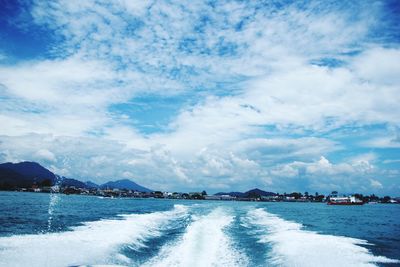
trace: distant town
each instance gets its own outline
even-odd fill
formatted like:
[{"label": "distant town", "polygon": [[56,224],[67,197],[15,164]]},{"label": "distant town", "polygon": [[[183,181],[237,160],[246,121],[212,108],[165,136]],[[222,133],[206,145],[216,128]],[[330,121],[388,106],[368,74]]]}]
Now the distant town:
[{"label": "distant town", "polygon": [[[48,170],[39,164],[34,162],[22,162],[20,163],[6,163],[0,164],[0,190],[7,191],[12,191],[63,194],[70,195],[82,195],[95,196],[107,198],[146,198],[169,199],[198,200],[251,201],[278,202],[328,202],[332,196],[338,197],[339,193],[335,191],[328,195],[320,194],[318,192],[312,193],[305,192],[279,193],[265,191],[257,188],[244,192],[220,192],[209,196],[206,191],[192,192],[169,192],[152,190],[137,184],[131,180],[125,179],[116,181],[112,181],[99,185],[90,181],[84,182],[74,179],[58,176]],[[373,194],[369,195],[355,194],[351,195],[364,203],[387,203],[400,204],[400,197],[393,198],[389,196],[380,197]]]},{"label": "distant town", "polygon": [[[206,191],[198,192],[171,192],[161,191],[143,192],[132,190],[115,188],[97,189],[93,188],[89,189],[85,188],[79,188],[72,186],[61,187],[57,186],[34,186],[30,188],[22,188],[14,189],[14,191],[26,192],[59,193],[69,195],[73,194],[78,195],[84,195],[97,196],[107,198],[146,198],[169,199],[198,200],[214,200],[237,201],[251,201],[274,202],[327,202],[332,194],[338,194],[334,191],[329,195],[325,196],[317,192],[314,194],[295,192],[282,194],[278,193],[267,192],[256,188],[243,193],[240,192],[220,193],[208,195]],[[371,195],[354,194],[355,197],[361,200],[365,203],[385,203],[400,204],[400,197],[392,198],[389,196],[380,197],[373,194]]]}]

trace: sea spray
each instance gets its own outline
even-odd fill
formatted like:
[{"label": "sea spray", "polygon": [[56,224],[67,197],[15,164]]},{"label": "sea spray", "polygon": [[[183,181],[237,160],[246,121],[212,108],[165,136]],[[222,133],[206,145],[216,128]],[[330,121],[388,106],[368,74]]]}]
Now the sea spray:
[{"label": "sea spray", "polygon": [[56,175],[55,183],[54,184],[51,188],[49,196],[48,216],[47,227],[47,232],[50,232],[52,227],[52,223],[55,210],[57,205],[60,200],[60,196],[59,195],[60,191],[60,187],[62,183],[63,177]]}]

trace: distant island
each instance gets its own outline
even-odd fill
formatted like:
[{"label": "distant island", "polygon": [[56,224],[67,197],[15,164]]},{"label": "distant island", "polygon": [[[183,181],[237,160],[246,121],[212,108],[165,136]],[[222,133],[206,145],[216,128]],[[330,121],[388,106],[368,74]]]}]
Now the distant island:
[{"label": "distant island", "polygon": [[[208,195],[206,191],[196,192],[165,192],[153,190],[140,185],[128,179],[122,179],[115,181],[110,181],[100,185],[90,181],[83,182],[76,179],[59,176],[37,163],[25,161],[18,163],[6,163],[0,164],[0,190],[5,191],[11,191],[34,192],[91,195],[105,197],[118,197],[151,198],[186,199],[205,200],[226,200],[249,201],[290,202],[325,202],[329,200],[329,196],[317,193],[313,194],[296,192],[282,194],[273,192],[264,191],[257,188],[244,192],[220,192],[213,195]],[[361,200],[365,203],[400,203],[400,198],[392,198],[389,196],[379,197],[373,194],[368,196],[360,194],[354,194],[355,197]]]}]

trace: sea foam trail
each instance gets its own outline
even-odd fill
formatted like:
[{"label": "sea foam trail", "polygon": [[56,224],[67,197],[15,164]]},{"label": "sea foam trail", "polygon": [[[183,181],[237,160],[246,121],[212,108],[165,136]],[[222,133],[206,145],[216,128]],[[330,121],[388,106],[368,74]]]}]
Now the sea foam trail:
[{"label": "sea foam trail", "polygon": [[376,266],[375,263],[397,263],[399,261],[380,256],[375,256],[367,249],[359,245],[368,245],[367,241],[358,239],[340,236],[326,235],[311,231],[303,230],[301,224],[285,220],[262,209],[256,209],[248,212],[247,222],[259,228],[259,241],[271,244],[272,248],[270,258],[270,264],[280,266],[323,266],[327,267],[332,266]]},{"label": "sea foam trail", "polygon": [[118,253],[121,245],[128,244],[132,247],[138,247],[144,246],[144,241],[161,235],[161,229],[167,226],[170,221],[187,215],[187,206],[175,205],[174,209],[169,211],[144,214],[121,215],[121,219],[109,219],[86,223],[82,226],[75,227],[70,231],[59,233],[53,233],[34,235],[20,235],[0,238],[0,266],[68,266],[83,265],[124,263],[125,257]]},{"label": "sea foam trail", "polygon": [[145,266],[188,266],[192,267],[201,266],[247,266],[247,261],[245,256],[234,248],[231,240],[225,232],[227,228],[233,221],[233,217],[229,215],[221,209],[217,208],[207,215],[195,217],[193,222],[189,224],[183,236],[177,241],[171,244],[165,245],[157,256],[145,264]]}]

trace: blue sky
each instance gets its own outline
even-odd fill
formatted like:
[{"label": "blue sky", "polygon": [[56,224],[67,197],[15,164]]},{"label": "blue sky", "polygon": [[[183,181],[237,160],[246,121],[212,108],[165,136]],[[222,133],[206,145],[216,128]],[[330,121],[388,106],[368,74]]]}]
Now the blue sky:
[{"label": "blue sky", "polygon": [[270,191],[355,192],[399,195],[400,191],[400,17],[399,1],[268,1],[99,1],[21,1],[1,1],[0,18],[0,146],[0,160],[15,162],[25,160],[37,161],[60,175],[98,182],[127,178],[151,188],[166,190],[207,190],[211,192],[248,189],[256,186]]}]

